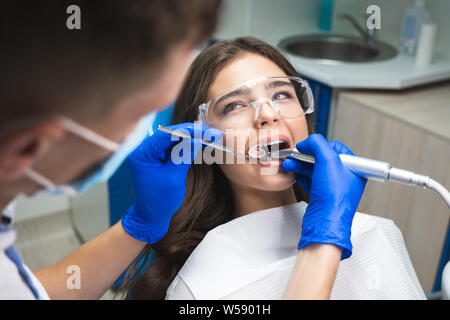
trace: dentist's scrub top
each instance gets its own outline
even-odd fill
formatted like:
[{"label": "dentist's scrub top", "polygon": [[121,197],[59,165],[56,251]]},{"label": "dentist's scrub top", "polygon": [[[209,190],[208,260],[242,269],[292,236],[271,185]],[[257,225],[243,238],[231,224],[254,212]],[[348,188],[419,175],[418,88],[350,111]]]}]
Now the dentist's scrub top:
[{"label": "dentist's scrub top", "polygon": [[[297,258],[302,218],[307,206],[306,201],[295,204],[261,211],[237,218],[210,231],[191,254],[167,290],[165,299],[281,299]],[[336,278],[331,293],[330,299],[426,299],[412,265],[400,231],[391,220],[356,212],[353,220],[351,240],[353,245],[352,256],[340,262]]]},{"label": "dentist's scrub top", "polygon": [[12,203],[4,210],[0,225],[0,300],[18,300],[43,299],[48,300],[49,296],[42,285],[29,268],[25,266],[20,255],[14,247],[14,243],[16,238],[16,231],[12,224],[14,216],[14,203]]}]

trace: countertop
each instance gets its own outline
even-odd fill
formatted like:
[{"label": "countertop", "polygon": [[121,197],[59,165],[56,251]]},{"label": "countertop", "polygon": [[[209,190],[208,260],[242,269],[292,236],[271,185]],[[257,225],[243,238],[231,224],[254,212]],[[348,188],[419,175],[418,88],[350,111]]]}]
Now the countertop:
[{"label": "countertop", "polygon": [[[299,57],[288,53],[280,49],[289,59],[298,72],[302,75],[306,76],[335,88],[355,88],[386,89],[397,90],[443,80],[450,79],[450,55],[435,53],[433,63],[426,67],[418,67],[414,65],[414,57],[399,54],[394,58],[385,61],[364,63],[347,63],[343,62],[329,63],[320,62],[313,59]],[[258,37],[263,40],[276,47],[281,39],[291,36],[303,34],[325,33],[314,27],[309,26],[299,27],[280,26],[275,30],[263,30]],[[399,47],[394,39],[387,42],[396,48]]]},{"label": "countertop", "polygon": [[450,80],[438,83],[431,84],[424,86],[399,91],[383,90],[343,90],[340,94],[340,99],[349,99],[392,118],[405,122],[420,129],[428,132],[450,143]]}]

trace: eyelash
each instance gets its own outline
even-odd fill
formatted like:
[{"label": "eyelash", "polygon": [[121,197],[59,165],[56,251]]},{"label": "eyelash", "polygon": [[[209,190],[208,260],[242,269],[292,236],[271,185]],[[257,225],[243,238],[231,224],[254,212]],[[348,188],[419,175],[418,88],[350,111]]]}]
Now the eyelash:
[{"label": "eyelash", "polygon": [[[243,105],[238,102],[234,102],[225,106],[225,107],[222,113],[224,115],[231,111],[235,109],[232,108],[237,105]],[[292,98],[292,94],[288,92],[278,92],[274,94],[272,99],[279,95],[283,95],[286,96],[282,99],[287,99]],[[229,112],[230,107],[232,110],[230,111]]]},{"label": "eyelash", "polygon": [[[243,105],[237,102],[232,102],[234,103],[231,103],[225,106],[224,110],[222,112],[223,115],[225,115],[235,109],[232,108],[237,105]],[[230,109],[232,110],[229,110]]]},{"label": "eyelash", "polygon": [[292,94],[288,92],[279,92],[275,94],[274,93],[274,97],[278,95],[284,95],[286,99],[292,98]]}]

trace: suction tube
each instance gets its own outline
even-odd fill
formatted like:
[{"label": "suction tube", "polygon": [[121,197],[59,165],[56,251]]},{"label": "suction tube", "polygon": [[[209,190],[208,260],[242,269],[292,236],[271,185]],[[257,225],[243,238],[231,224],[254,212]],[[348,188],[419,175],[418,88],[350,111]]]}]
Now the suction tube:
[{"label": "suction tube", "polygon": [[397,182],[409,185],[419,186],[420,187],[431,189],[437,192],[443,199],[446,203],[450,210],[450,194],[448,190],[439,183],[432,179],[427,176],[421,175],[410,171],[394,168],[390,168],[389,173],[388,180]]},{"label": "suction tube", "polygon": [[341,154],[340,157],[342,161],[347,168],[356,174],[367,179],[377,181],[392,181],[412,186],[417,186],[434,190],[443,198],[443,199],[450,210],[450,194],[448,190],[440,184],[427,176],[422,175],[409,171],[392,167],[389,163],[350,155]]},{"label": "suction tube", "polygon": [[449,208],[450,210],[450,194],[448,190],[439,183],[432,179],[429,179],[427,188],[431,189],[437,192],[444,200]]},{"label": "suction tube", "polygon": [[[392,181],[403,184],[417,186],[434,190],[443,198],[443,199],[450,210],[450,193],[445,187],[427,176],[422,175],[409,171],[392,167],[389,163],[381,161],[366,158],[343,154],[339,154],[341,160],[346,167],[359,176],[370,180],[383,182],[388,181]],[[290,154],[285,156],[312,163],[314,162],[313,158],[309,155],[305,155],[294,148]],[[283,154],[281,150],[278,154]]]}]

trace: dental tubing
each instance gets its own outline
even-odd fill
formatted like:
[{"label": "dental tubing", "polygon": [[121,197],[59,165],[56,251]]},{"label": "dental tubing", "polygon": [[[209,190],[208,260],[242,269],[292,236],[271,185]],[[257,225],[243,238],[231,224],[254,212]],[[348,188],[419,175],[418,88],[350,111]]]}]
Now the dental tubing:
[{"label": "dental tubing", "polygon": [[[345,166],[354,173],[359,176],[370,180],[383,182],[392,181],[411,186],[417,186],[433,190],[440,195],[450,210],[450,193],[446,188],[436,181],[427,176],[419,174],[409,171],[392,167],[390,163],[361,157],[344,154],[340,154],[340,159]],[[287,156],[293,158],[303,161],[314,163],[314,158],[304,154],[293,148]],[[278,156],[280,159],[284,150],[274,153],[270,153],[270,157]]]}]

